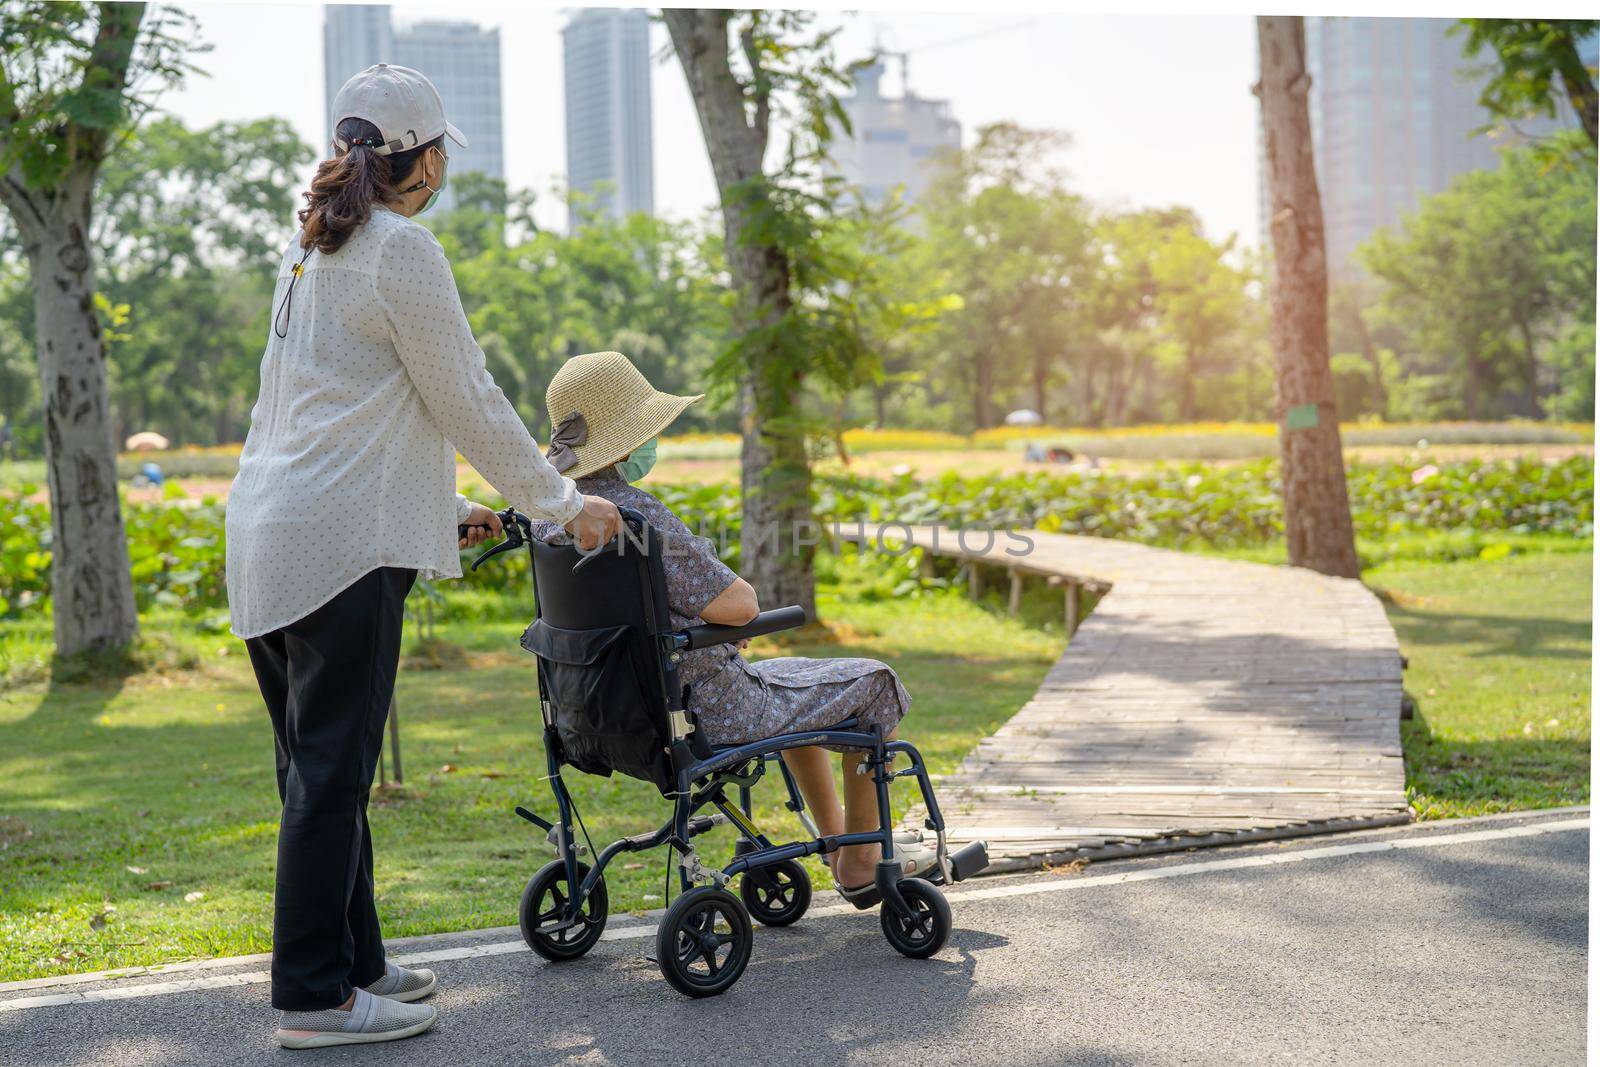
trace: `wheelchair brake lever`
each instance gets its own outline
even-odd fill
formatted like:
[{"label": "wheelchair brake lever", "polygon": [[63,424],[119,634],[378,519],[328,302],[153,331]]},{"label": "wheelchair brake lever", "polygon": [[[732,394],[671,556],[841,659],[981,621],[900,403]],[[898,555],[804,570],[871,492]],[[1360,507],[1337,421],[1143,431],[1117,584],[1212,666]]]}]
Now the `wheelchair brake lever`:
[{"label": "wheelchair brake lever", "polygon": [[[510,508],[498,513],[502,523],[503,539],[476,557],[471,565],[470,570],[475,571],[484,563],[496,555],[519,548],[527,542],[525,527],[528,520],[518,512]],[[461,524],[458,528],[458,535],[464,539],[468,527]]]},{"label": "wheelchair brake lever", "polygon": [[520,547],[521,541],[513,541],[509,538],[496,544],[476,557],[471,565],[470,570],[475,571],[484,563],[493,557],[504,552],[513,550]]}]

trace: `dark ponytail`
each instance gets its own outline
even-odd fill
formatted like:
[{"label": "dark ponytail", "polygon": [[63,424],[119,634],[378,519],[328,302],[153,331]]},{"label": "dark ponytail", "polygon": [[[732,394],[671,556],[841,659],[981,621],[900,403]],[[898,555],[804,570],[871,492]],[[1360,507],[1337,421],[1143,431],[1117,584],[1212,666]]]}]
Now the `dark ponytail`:
[{"label": "dark ponytail", "polygon": [[337,252],[358,228],[369,220],[374,204],[389,203],[401,195],[396,183],[409,175],[426,150],[441,143],[441,137],[406,151],[381,156],[371,147],[383,143],[380,131],[372,124],[359,118],[346,118],[339,123],[335,136],[350,147],[321,163],[305,197],[308,205],[297,214],[302,226],[301,247],[308,250],[314,247],[325,254]]}]

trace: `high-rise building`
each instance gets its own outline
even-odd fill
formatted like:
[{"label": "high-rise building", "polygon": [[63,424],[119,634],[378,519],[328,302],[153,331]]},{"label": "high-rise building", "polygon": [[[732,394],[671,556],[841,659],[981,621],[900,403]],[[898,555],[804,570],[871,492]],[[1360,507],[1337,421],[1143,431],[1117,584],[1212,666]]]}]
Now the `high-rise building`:
[{"label": "high-rise building", "polygon": [[961,148],[961,128],[947,101],[918,97],[907,86],[900,97],[885,96],[881,88],[885,67],[882,57],[856,71],[854,93],[841,101],[852,123],[849,137],[839,133],[831,152],[836,171],[859,190],[869,202],[880,203],[898,186],[906,203],[914,203],[925,189],[931,175],[930,161],[943,150]]},{"label": "high-rise building", "polygon": [[[348,77],[377,62],[389,62],[417,69],[430,79],[441,94],[448,116],[470,142],[466,148],[451,144],[447,148],[452,176],[473,172],[504,179],[500,45],[499,29],[486,30],[470,22],[428,21],[395,29],[388,5],[326,5],[324,12],[326,110],[331,125],[333,100]],[[448,182],[439,204],[445,210],[454,204],[454,190]]]},{"label": "high-rise building", "polygon": [[[594,206],[618,218],[634,213],[654,211],[653,182],[652,106],[650,73],[649,16],[643,9],[590,8],[576,12],[563,30],[567,180],[569,189],[592,196]],[[569,227],[578,226],[578,212],[569,208]]]},{"label": "high-rise building", "polygon": [[[1497,149],[1506,142],[1476,131],[1494,121],[1478,102],[1482,78],[1469,77],[1461,38],[1447,33],[1454,20],[1420,18],[1306,17],[1306,65],[1311,78],[1309,107],[1330,274],[1346,276],[1358,270],[1354,250],[1378,228],[1395,224],[1426,196],[1442,191],[1461,173],[1497,165]],[[1262,146],[1259,170],[1261,241],[1270,245],[1270,205]],[[1523,133],[1548,133],[1551,122],[1518,123]]]},{"label": "high-rise building", "polygon": [[332,107],[338,91],[351,76],[377,62],[398,62],[389,10],[387,5],[340,4],[324,6],[325,122],[328,128],[321,149],[325,155],[331,152],[333,129]]}]

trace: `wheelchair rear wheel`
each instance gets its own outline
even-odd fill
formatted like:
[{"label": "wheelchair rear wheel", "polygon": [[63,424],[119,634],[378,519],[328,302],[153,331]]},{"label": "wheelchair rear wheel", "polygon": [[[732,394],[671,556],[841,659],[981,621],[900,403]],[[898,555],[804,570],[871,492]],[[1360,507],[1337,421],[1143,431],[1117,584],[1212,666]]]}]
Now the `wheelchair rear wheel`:
[{"label": "wheelchair rear wheel", "polygon": [[907,957],[919,959],[931,956],[943,947],[951,931],[953,920],[948,902],[937,887],[922,878],[905,878],[898,882],[899,891],[911,909],[912,915],[904,919],[897,916],[886,901],[880,910],[880,922],[885,937],[894,948]]},{"label": "wheelchair rear wheel", "polygon": [[663,975],[680,992],[695,998],[717,995],[731,987],[743,973],[751,957],[753,936],[749,915],[737,898],[724,890],[708,886],[699,886],[683,894],[668,908],[657,929],[656,958]]},{"label": "wheelchair rear wheel", "polygon": [[[601,938],[608,915],[608,898],[604,878],[599,879],[583,905],[576,925],[544,933],[539,929],[558,923],[571,894],[564,862],[559,858],[542,867],[528,883],[522,895],[519,911],[519,920],[523,938],[531,949],[546,959],[557,962],[576,959],[588,952]],[[579,862],[576,869],[579,879],[585,878],[591,868]]]},{"label": "wheelchair rear wheel", "polygon": [[776,927],[792,924],[803,916],[811,902],[812,889],[808,873],[797,861],[784,860],[779,862],[750,870],[741,877],[740,896],[752,917],[765,925]]}]

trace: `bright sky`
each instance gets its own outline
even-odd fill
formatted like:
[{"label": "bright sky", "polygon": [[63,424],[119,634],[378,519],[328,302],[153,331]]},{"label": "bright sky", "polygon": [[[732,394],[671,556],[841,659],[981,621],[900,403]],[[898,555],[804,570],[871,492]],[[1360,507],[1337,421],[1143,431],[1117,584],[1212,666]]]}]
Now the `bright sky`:
[{"label": "bright sky", "polygon": [[[969,141],[979,125],[1003,119],[1068,131],[1075,144],[1060,158],[1077,190],[1104,204],[1134,206],[1188,205],[1196,208],[1213,238],[1238,233],[1247,243],[1257,240],[1253,22],[1245,15],[923,14],[896,11],[824,16],[844,22],[839,54],[845,61],[867,54],[876,36],[886,47],[911,50],[911,87],[921,96],[949,99]],[[275,114],[287,117],[307,142],[319,146],[325,133],[321,5],[288,3],[182,4],[200,18],[202,38],[215,47],[197,62],[208,73],[165,97],[163,106],[192,126]],[[507,178],[512,186],[543,190],[565,170],[560,9],[461,1],[451,4],[394,4],[397,24],[427,18],[465,19],[501,28]],[[715,203],[714,186],[685,82],[674,59],[653,67],[657,212],[678,218],[694,215]],[[553,227],[563,225],[564,211],[553,201],[543,204],[540,220]],[[899,92],[899,73],[892,64],[886,88]],[[666,46],[665,27],[656,25],[656,43]]]}]

